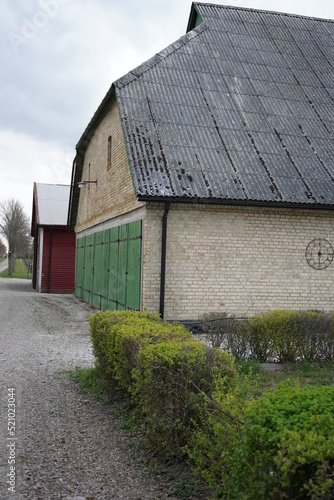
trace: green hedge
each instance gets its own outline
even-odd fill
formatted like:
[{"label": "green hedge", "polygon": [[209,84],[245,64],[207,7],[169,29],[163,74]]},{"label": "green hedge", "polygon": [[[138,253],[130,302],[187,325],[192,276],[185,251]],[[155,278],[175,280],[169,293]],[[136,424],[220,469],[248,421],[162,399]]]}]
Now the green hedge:
[{"label": "green hedge", "polygon": [[[243,375],[236,371],[232,355],[196,341],[183,326],[164,323],[158,316],[137,312],[100,312],[90,316],[91,334],[94,352],[102,372],[129,395],[145,426],[146,438],[161,457],[178,458],[187,454],[195,474],[206,481],[218,498],[230,500],[281,499],[309,498],[315,500],[334,499],[334,387],[301,387],[297,385],[282,384],[275,391],[269,391],[258,400],[253,400],[254,386],[250,375]],[[253,318],[253,328],[259,338],[269,332],[272,345],[278,346],[287,329],[292,331],[291,352],[295,347],[294,339],[299,337],[290,324],[296,324],[296,316],[292,311],[289,315],[276,312],[263,318]],[[315,319],[318,313],[308,313]]]},{"label": "green hedge", "polygon": [[334,315],[317,311],[273,310],[262,314],[258,314],[248,319],[240,320],[232,316],[228,316],[224,313],[217,313],[207,314],[202,317],[200,323],[202,329],[215,345],[221,345],[232,353],[236,359],[254,358],[261,362],[272,361],[286,362],[307,361],[321,361],[334,359]]},{"label": "green hedge", "polygon": [[326,360],[333,359],[334,351],[334,325],[333,316],[328,314],[316,311],[273,310],[265,313],[257,315],[247,320],[245,327],[249,332],[250,336],[250,348],[252,357],[264,362],[270,359],[275,359],[280,362],[313,361]]},{"label": "green hedge", "polygon": [[254,401],[249,396],[246,379],[240,386],[240,379],[230,391],[222,390],[218,383],[212,397],[214,402],[238,418],[233,420],[220,412],[209,408],[203,410],[202,425],[198,426],[188,444],[187,449],[191,464],[196,476],[205,480],[215,493],[215,498],[232,500],[285,499],[301,499],[326,500],[334,498],[334,387],[302,387],[298,385],[282,384],[275,390],[267,392],[261,399]]},{"label": "green hedge", "polygon": [[281,384],[277,390],[268,392],[265,396],[251,405],[247,413],[241,443],[234,450],[232,472],[224,477],[227,486],[228,498],[234,499],[245,498],[249,499],[266,498],[276,499],[283,498],[291,499],[300,498],[325,499],[334,498],[334,483],[333,479],[334,465],[334,387],[301,387],[297,385]]},{"label": "green hedge", "polygon": [[148,439],[162,457],[176,457],[184,454],[183,448],[199,416],[200,400],[204,398],[200,390],[210,394],[214,386],[215,377],[224,375],[232,380],[235,375],[234,359],[231,355],[207,346],[193,338],[190,331],[183,326],[164,322],[157,316],[142,312],[118,312],[105,311],[89,316],[94,355],[101,370],[113,383],[130,394],[134,405],[146,421],[146,434]]},{"label": "green hedge", "polygon": [[170,341],[148,346],[140,350],[137,366],[133,373],[134,380],[133,393],[136,402],[147,419],[147,435],[151,443],[161,454],[166,455],[166,451],[175,457],[183,453],[182,447],[187,443],[200,417],[203,395],[199,390],[203,391],[207,394],[211,394],[215,378],[224,376],[229,384],[235,375],[234,359],[227,353],[209,347],[195,340],[187,340],[182,342]]},{"label": "green hedge", "polygon": [[183,340],[191,338],[191,332],[181,325],[170,324],[162,321],[158,315],[153,315],[146,312],[128,311],[106,311],[104,312],[99,312],[89,317],[93,347],[93,351],[99,365],[105,373],[112,377],[122,388],[129,389],[132,383],[132,371],[136,366],[139,351],[143,346],[167,340],[178,339]]},{"label": "green hedge", "polygon": [[202,402],[200,419],[189,440],[186,449],[190,464],[196,477],[204,481],[215,492],[215,498],[226,498],[226,489],[223,484],[223,476],[230,474],[233,466],[235,448],[239,445],[242,435],[246,411],[252,402],[248,376],[242,377],[237,373],[227,386],[225,377],[217,377],[210,401],[206,399]]}]

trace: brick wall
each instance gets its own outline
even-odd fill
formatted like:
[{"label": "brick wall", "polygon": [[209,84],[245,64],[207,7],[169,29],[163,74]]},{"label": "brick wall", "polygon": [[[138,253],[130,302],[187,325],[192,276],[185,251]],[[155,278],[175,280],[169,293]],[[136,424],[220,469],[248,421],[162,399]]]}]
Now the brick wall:
[{"label": "brick wall", "polygon": [[[82,176],[83,180],[97,180],[97,184],[88,185],[80,190],[80,196],[76,229],[76,233],[115,217],[122,215],[143,205],[136,201],[132,179],[129,167],[117,102],[114,101],[110,109],[99,125],[86,151]],[[112,150],[111,163],[108,164],[108,136],[112,136]]]},{"label": "brick wall", "polygon": [[[184,319],[195,320],[203,312],[219,310],[244,315],[275,308],[323,309],[333,310],[334,263],[325,270],[317,271],[311,268],[306,261],[305,252],[308,243],[315,238],[324,238],[334,244],[333,227],[334,212],[244,207],[220,207],[192,205],[171,205],[168,221],[165,315],[167,319]],[[77,234],[124,215],[146,205],[136,202],[123,136],[117,103],[114,102],[96,131],[87,149],[84,162],[83,179],[97,180],[98,184],[81,189],[76,230]],[[142,307],[152,311],[159,311],[161,250],[161,223],[164,209],[164,205],[150,204],[143,218]],[[112,136],[112,156],[108,166],[108,136]]]},{"label": "brick wall", "polygon": [[[305,258],[306,247],[315,238],[325,238],[334,245],[334,213],[325,211],[299,210],[241,207],[220,207],[188,205],[172,205],[168,219],[166,289],[165,315],[167,319],[184,319],[193,320],[206,311],[225,311],[242,315],[278,308],[317,309],[332,310],[334,294],[334,263],[326,269],[318,271],[310,267]],[[159,301],[161,244],[161,222],[164,206],[150,205],[144,224],[142,305],[149,310],[159,310]]]}]

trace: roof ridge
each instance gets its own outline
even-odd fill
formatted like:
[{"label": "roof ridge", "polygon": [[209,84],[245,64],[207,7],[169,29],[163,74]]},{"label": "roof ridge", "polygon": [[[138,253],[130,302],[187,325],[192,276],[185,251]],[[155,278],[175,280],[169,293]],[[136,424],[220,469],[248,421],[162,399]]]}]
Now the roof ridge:
[{"label": "roof ridge", "polygon": [[120,78],[116,80],[113,84],[116,88],[122,88],[138,78],[151,69],[184,45],[196,37],[208,28],[207,24],[204,22],[187,33],[158,53]]},{"label": "roof ridge", "polygon": [[296,14],[284,12],[276,11],[261,9],[257,9],[250,7],[244,7],[229,5],[217,4],[205,2],[193,2],[194,5],[201,5],[211,7],[224,8],[222,9],[240,10],[250,12],[260,12],[266,14],[274,14],[282,16],[287,16],[296,18],[312,19],[317,21],[328,22],[334,23],[334,19],[314,17],[315,16],[309,16],[301,14]]},{"label": "roof ridge", "polygon": [[36,186],[40,185],[45,186],[55,186],[66,187],[70,187],[70,184],[54,183],[49,183],[37,182],[35,181]]}]

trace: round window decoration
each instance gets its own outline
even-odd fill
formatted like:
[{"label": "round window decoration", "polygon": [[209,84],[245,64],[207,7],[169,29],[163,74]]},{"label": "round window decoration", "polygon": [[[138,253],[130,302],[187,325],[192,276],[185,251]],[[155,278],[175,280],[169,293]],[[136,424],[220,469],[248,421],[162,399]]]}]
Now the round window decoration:
[{"label": "round window decoration", "polygon": [[306,249],[306,259],[309,265],[313,268],[317,270],[321,270],[325,269],[330,266],[333,260],[334,256],[334,251],[333,247],[330,242],[325,239],[315,239],[309,243]]}]

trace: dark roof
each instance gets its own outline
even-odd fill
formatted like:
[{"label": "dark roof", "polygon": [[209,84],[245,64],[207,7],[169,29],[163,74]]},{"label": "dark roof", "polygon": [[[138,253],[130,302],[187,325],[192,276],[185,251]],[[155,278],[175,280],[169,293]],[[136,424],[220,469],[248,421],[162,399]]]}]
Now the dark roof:
[{"label": "dark roof", "polygon": [[138,199],[283,205],[331,208],[334,204],[334,22],[300,16],[217,5],[194,3],[190,18],[195,26],[196,13],[203,19],[202,23],[163,51],[116,82],[109,94],[116,92],[135,189]]}]

